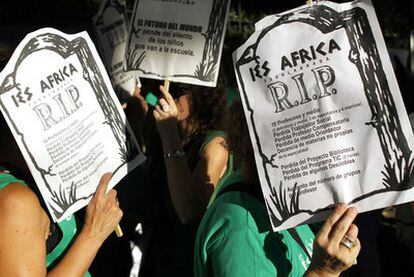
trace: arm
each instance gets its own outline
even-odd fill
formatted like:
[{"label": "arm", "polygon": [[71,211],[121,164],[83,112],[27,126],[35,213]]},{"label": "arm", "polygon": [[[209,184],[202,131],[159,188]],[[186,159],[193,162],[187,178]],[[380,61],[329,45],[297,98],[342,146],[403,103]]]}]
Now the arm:
[{"label": "arm", "polygon": [[36,195],[28,188],[18,183],[12,183],[0,191],[0,266],[2,275],[7,276],[46,276],[46,241],[49,230],[49,220],[46,214],[41,207]]},{"label": "arm", "polygon": [[[49,229],[49,219],[41,207],[35,194],[26,187],[18,183],[12,184],[0,191],[0,235],[0,267],[5,276],[46,276],[46,242]],[[103,176],[96,192],[87,209],[85,224],[80,234],[61,262],[50,272],[47,276],[83,276],[89,267],[99,248],[108,235],[114,230],[123,215],[115,201],[116,193],[112,190],[105,194],[110,175]]]},{"label": "arm", "polygon": [[[166,158],[165,160],[169,190],[173,205],[182,223],[187,224],[195,221],[201,218],[207,206],[210,197],[220,178],[224,173],[226,169],[228,153],[223,144],[224,138],[214,138],[206,147],[192,175],[188,167],[185,157],[175,158]],[[170,153],[178,149],[182,149],[182,140],[180,139],[177,127],[177,107],[171,95],[161,86],[161,91],[164,97],[155,108],[154,114],[157,124],[157,128],[160,134],[162,141],[164,153]],[[163,111],[161,106],[166,104],[170,107],[168,112]]]},{"label": "arm", "polygon": [[95,194],[87,207],[85,223],[79,235],[63,259],[47,276],[84,276],[100,247],[108,236],[112,233],[122,217],[122,212],[119,207],[116,200],[116,191],[112,189],[107,193],[107,186],[112,174],[105,174],[101,179]]}]

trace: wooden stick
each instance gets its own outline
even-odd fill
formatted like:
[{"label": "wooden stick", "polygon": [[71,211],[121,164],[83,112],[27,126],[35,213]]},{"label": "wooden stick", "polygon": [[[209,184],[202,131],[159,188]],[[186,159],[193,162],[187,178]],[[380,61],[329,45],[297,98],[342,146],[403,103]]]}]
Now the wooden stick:
[{"label": "wooden stick", "polygon": [[164,85],[163,85],[167,91],[169,91],[170,81],[168,80],[164,80]]},{"label": "wooden stick", "polygon": [[122,237],[123,236],[123,232],[119,224],[118,224],[115,230],[117,237]]}]

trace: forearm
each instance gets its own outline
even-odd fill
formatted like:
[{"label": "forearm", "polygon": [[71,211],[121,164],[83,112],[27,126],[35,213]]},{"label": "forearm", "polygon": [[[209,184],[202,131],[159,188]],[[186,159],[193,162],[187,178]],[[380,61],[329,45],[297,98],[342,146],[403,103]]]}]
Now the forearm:
[{"label": "forearm", "polygon": [[98,238],[90,236],[83,229],[63,259],[58,263],[54,269],[49,272],[47,276],[52,277],[64,276],[67,277],[75,277],[81,276],[83,277],[86,272],[90,266],[95,257],[97,252],[102,244],[102,240]]},{"label": "forearm", "polygon": [[[185,157],[176,158],[173,157],[165,159],[168,185],[171,199],[176,212],[183,224],[187,224],[193,222],[199,218],[203,211],[201,196],[201,192],[199,186],[195,181],[189,168]],[[163,146],[164,154],[171,153],[171,152],[182,148],[182,142],[177,133],[170,133],[169,139],[163,139]]]}]

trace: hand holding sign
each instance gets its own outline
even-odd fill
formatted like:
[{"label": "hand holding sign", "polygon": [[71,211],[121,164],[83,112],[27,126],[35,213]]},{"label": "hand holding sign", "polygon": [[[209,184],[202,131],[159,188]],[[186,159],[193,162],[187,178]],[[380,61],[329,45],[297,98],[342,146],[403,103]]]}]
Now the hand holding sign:
[{"label": "hand holding sign", "polygon": [[[356,259],[361,249],[361,245],[357,237],[358,233],[358,228],[352,223],[357,214],[356,209],[352,207],[347,209],[344,204],[339,204],[325,223],[316,237],[314,243],[312,261],[307,273],[316,272],[320,276],[326,276],[327,273],[334,276],[338,275],[342,272],[356,263]],[[343,242],[346,238],[350,243],[347,247]]]},{"label": "hand holding sign", "polygon": [[112,176],[112,173],[105,173],[102,177],[95,193],[86,209],[86,214],[85,223],[82,232],[86,232],[91,237],[97,239],[102,242],[115,230],[121,219],[123,214],[122,210],[119,207],[116,197],[116,190],[110,189],[107,193],[108,184]]},{"label": "hand holding sign", "polygon": [[[95,191],[96,185],[104,172],[114,172],[109,187],[110,189],[131,170],[145,159],[140,150],[120,104],[116,97],[108,76],[92,42],[86,33],[68,35],[47,27],[27,35],[18,47],[0,76],[0,108],[12,131],[45,202],[53,220],[59,222],[86,205]],[[31,41],[37,41],[36,46],[31,46]]]}]

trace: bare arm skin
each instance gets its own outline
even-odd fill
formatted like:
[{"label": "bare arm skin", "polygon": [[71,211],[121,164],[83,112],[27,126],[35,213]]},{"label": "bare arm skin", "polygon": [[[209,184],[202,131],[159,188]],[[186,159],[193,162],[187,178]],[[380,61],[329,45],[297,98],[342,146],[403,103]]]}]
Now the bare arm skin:
[{"label": "bare arm skin", "polygon": [[[178,216],[183,224],[189,224],[195,222],[201,218],[207,206],[209,200],[219,180],[223,175],[226,169],[228,157],[228,153],[223,144],[224,138],[218,137],[208,143],[193,173],[190,172],[185,157],[175,158],[166,158],[165,161],[167,172],[168,183],[171,199]],[[179,135],[177,127],[177,118],[178,112],[177,107],[171,95],[161,85],[160,89],[164,97],[160,99],[159,103],[155,108],[154,115],[162,141],[164,153],[170,153],[178,149],[182,149],[182,141]],[[169,104],[169,112],[163,111],[161,105]]]},{"label": "bare arm skin", "polygon": [[60,263],[51,271],[47,275],[46,266],[46,242],[49,230],[49,220],[45,212],[42,208],[35,194],[28,188],[18,183],[11,184],[0,191],[0,239],[0,266],[3,276],[83,276],[89,267],[102,243],[113,231],[122,217],[122,213],[116,202],[116,192],[112,190],[105,194],[111,175],[106,173],[102,178],[95,194],[87,208],[87,213],[84,226],[76,240]]}]

